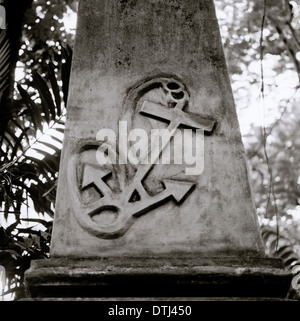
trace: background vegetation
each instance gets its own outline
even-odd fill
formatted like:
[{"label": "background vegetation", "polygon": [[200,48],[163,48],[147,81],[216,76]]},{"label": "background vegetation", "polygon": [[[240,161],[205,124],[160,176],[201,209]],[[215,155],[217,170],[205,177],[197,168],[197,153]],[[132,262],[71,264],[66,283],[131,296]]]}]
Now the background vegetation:
[{"label": "background vegetation", "polygon": [[[65,17],[71,14],[76,17],[77,0],[1,0],[7,11],[7,29],[0,30],[0,222],[0,273],[5,271],[7,280],[4,294],[6,299],[17,299],[25,295],[23,282],[24,272],[29,266],[32,259],[48,258],[61,146],[63,135],[74,34],[65,25]],[[297,18],[292,12],[297,2],[286,0],[215,0],[229,70],[249,166],[252,187],[267,255],[282,257],[288,267],[292,267],[300,260],[300,138],[299,134],[300,118],[299,97],[300,77],[300,31],[296,22]],[[291,290],[289,297],[298,298],[299,294]]]}]

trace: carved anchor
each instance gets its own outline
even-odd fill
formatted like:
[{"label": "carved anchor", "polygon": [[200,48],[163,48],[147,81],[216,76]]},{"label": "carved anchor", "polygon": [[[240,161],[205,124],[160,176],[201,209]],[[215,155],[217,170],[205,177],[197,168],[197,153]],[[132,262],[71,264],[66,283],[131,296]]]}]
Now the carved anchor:
[{"label": "carved anchor", "polygon": [[126,201],[126,194],[114,194],[107,190],[107,187],[103,188],[103,178],[107,175],[100,169],[97,173],[94,168],[87,165],[84,172],[87,178],[84,178],[82,188],[84,188],[92,184],[96,185],[101,191],[104,196],[103,198],[88,206],[82,214],[82,218],[87,215],[92,218],[102,212],[109,211],[117,214],[117,219],[110,225],[100,228],[94,229],[90,228],[93,227],[86,222],[86,227],[97,236],[106,239],[111,239],[119,237],[127,231],[133,223],[136,218],[142,215],[172,199],[178,204],[181,202],[194,186],[194,182],[178,181],[169,179],[165,179],[162,181],[165,187],[163,191],[154,196],[150,197],[147,193],[147,197],[142,198],[142,201],[139,201],[131,203]]},{"label": "carved anchor", "polygon": [[[81,222],[90,232],[99,237],[110,239],[119,237],[125,233],[134,222],[136,218],[160,206],[171,199],[178,203],[182,202],[195,185],[194,182],[168,179],[161,180],[165,188],[163,191],[153,196],[148,195],[142,184],[143,180],[149,172],[155,165],[151,164],[143,165],[140,164],[132,182],[126,190],[118,194],[113,193],[109,187],[104,181],[104,178],[111,173],[111,171],[90,165],[86,165],[84,169],[81,189],[94,185],[102,193],[103,197],[92,204],[83,206],[83,211],[79,218]],[[171,91],[163,81],[164,92],[168,92],[171,99],[171,108],[158,104],[149,101],[145,101],[141,109],[140,114],[149,117],[156,118],[169,122],[168,129],[171,138],[178,127],[183,126],[194,129],[201,129],[208,132],[212,131],[215,121],[190,113],[183,111],[187,104],[187,92],[176,83],[176,88]],[[116,214],[116,218],[112,223],[105,226],[93,223],[93,217],[106,212]],[[156,155],[156,159],[152,160],[154,164],[158,159],[170,141],[165,141],[162,147],[157,140],[159,151]],[[135,192],[141,197],[139,201],[129,202]],[[92,220],[91,222],[85,219],[88,215]],[[75,198],[75,202],[79,205],[78,198]],[[180,97],[174,94],[181,93]]]},{"label": "carved anchor", "polygon": [[[185,112],[184,109],[186,107],[187,103],[186,97],[187,93],[183,90],[184,96],[179,100],[178,100],[171,96],[171,99],[176,106],[175,108],[169,108],[162,105],[147,101],[144,102],[140,112],[140,114],[153,118],[157,118],[169,122],[168,128],[167,129],[170,134],[170,138],[180,126],[184,126],[193,129],[201,129],[207,132],[211,132],[215,124],[215,121],[208,119],[196,114]],[[151,169],[152,169],[153,165],[151,164],[140,164],[133,181],[129,188],[128,197],[130,198],[132,194],[135,190],[141,195],[146,196],[145,191],[141,183]],[[163,140],[163,144],[160,149],[158,153],[155,153],[156,157],[155,156],[152,162],[155,164],[157,160],[163,152],[166,147],[171,142],[168,140]],[[159,137],[155,145],[159,147]],[[171,91],[167,87],[166,88],[167,91]]]}]

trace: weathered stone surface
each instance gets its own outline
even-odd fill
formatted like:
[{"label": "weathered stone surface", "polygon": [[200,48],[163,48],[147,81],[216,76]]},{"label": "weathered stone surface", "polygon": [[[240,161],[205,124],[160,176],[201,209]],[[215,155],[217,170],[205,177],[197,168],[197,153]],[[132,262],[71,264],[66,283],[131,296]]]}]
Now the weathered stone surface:
[{"label": "weathered stone surface", "polygon": [[[236,254],[263,255],[263,249],[256,215],[252,200],[244,152],[218,27],[212,0],[157,0],[121,1],[88,0],[80,2],[78,27],[70,87],[68,113],[59,179],[51,255],[55,257],[145,256],[150,255],[188,254],[211,256],[220,256]],[[169,97],[179,104],[183,101],[180,95],[184,95],[184,123],[193,128],[195,122],[205,131],[204,142],[204,169],[202,174],[186,176],[183,165],[157,165],[144,177],[136,174],[137,166],[119,165],[99,167],[95,154],[100,144],[96,139],[97,131],[107,127],[118,133],[119,120],[128,120],[128,128],[158,129],[167,127],[166,121],[170,114],[157,115],[160,107],[171,110]],[[182,191],[174,197],[176,188],[170,193],[166,183],[170,178],[181,184]],[[132,192],[130,203],[122,197],[133,187],[141,188],[135,196]],[[159,118],[153,120],[149,113]],[[104,180],[111,174],[110,182]],[[106,196],[111,193],[118,197]],[[159,108],[154,110],[151,104]]]}]

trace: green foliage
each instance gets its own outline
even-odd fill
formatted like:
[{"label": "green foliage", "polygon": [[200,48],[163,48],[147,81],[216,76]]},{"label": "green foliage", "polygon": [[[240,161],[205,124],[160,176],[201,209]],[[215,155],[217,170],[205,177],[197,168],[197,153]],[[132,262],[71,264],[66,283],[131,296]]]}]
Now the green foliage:
[{"label": "green foliage", "polygon": [[[15,294],[14,299],[17,300],[25,296],[24,279],[24,273],[30,266],[30,260],[48,258],[49,246],[51,235],[51,222],[47,222],[42,220],[38,221],[47,227],[47,231],[35,231],[30,228],[26,229],[17,228],[18,233],[13,236],[12,231],[16,229],[16,223],[5,229],[0,226],[0,264],[5,268],[7,281],[7,289],[2,295]],[[28,236],[23,235],[28,233]]]},{"label": "green foliage", "polygon": [[[32,259],[48,257],[49,253],[49,244],[51,235],[52,221],[45,218],[33,218],[28,214],[26,219],[22,215],[22,209],[27,208],[32,204],[35,211],[41,215],[47,214],[52,218],[55,201],[57,180],[62,141],[58,134],[62,134],[64,130],[65,105],[62,103],[67,101],[67,86],[69,81],[72,52],[70,47],[62,48],[61,59],[65,61],[62,65],[66,65],[61,71],[61,78],[68,82],[63,86],[58,84],[55,70],[51,60],[47,66],[48,74],[50,78],[48,82],[37,72],[33,71],[33,88],[25,90],[22,85],[16,84],[20,97],[14,103],[18,107],[11,115],[1,138],[0,160],[2,164],[0,168],[0,198],[1,210],[5,220],[15,221],[5,230],[1,227],[0,236],[0,265],[5,266],[9,289],[5,293],[16,292],[16,298],[24,295],[23,280],[25,271],[29,266]],[[23,228],[25,223],[35,225]],[[31,151],[35,151],[34,156],[29,156]],[[36,99],[32,98],[37,94]],[[45,147],[51,151],[46,151]]]},{"label": "green foliage", "polygon": [[[16,218],[19,216],[21,206],[27,201],[28,197],[32,199],[37,213],[46,213],[53,217],[53,206],[55,199],[55,190],[53,187],[56,183],[60,153],[60,148],[56,146],[55,142],[63,143],[60,139],[52,133],[52,143],[49,143],[50,128],[58,132],[63,132],[64,126],[64,114],[62,114],[62,104],[60,96],[61,89],[57,81],[52,63],[50,62],[47,67],[50,77],[50,85],[35,71],[33,71],[33,84],[35,87],[27,91],[20,84],[16,84],[21,98],[14,102],[17,108],[11,115],[6,127],[0,140],[0,159],[2,164],[0,172],[1,182],[1,196],[0,200],[4,209],[4,216],[6,220],[10,212],[14,214]],[[64,56],[69,60],[66,63],[70,64],[71,58],[70,49],[63,48]],[[33,150],[42,157],[33,157],[29,155],[29,150]],[[50,148],[52,153],[46,152],[42,146]],[[63,75],[62,78],[68,79],[69,75]],[[67,98],[66,91],[64,97],[65,102]],[[38,94],[34,100],[32,96]],[[63,74],[65,69],[61,69]],[[37,102],[39,97],[40,103]]]},{"label": "green foliage", "polygon": [[6,32],[5,29],[0,30],[0,56],[2,57],[0,63],[0,95],[0,102],[2,97],[2,93],[5,91],[8,86],[9,63],[10,51],[9,42],[6,36]]},{"label": "green foliage", "polygon": [[291,2],[287,0],[274,1],[250,0],[215,0],[217,8],[225,52],[232,82],[239,115],[245,114],[251,117],[251,107],[254,113],[260,112],[262,120],[260,125],[253,124],[248,131],[243,132],[243,139],[250,171],[250,179],[266,249],[266,254],[270,256],[281,257],[285,263],[287,267],[292,267],[300,257],[300,178],[299,130],[300,120],[299,104],[300,98],[298,91],[300,75],[299,61],[300,47],[300,29],[295,29],[292,22],[293,18]]},{"label": "green foliage", "polygon": [[[251,131],[248,135],[247,153],[247,157],[250,161],[251,176],[253,179],[253,189],[259,214],[263,214],[265,218],[272,219],[276,214],[276,209],[280,214],[281,218],[284,216],[289,219],[293,210],[300,205],[300,191],[299,187],[300,165],[300,139],[299,135],[300,117],[300,111],[297,105],[293,105],[288,110],[284,110],[281,117],[267,129],[267,150],[269,161],[269,165],[272,169],[273,182],[271,182],[267,165],[265,161],[264,146],[264,138],[261,131],[261,128],[253,127]],[[268,194],[271,183],[277,200],[272,200],[273,196]],[[265,194],[265,198],[260,196]]]},{"label": "green foliage", "polygon": [[[7,293],[14,292],[16,299],[24,295],[23,282],[24,271],[28,268],[32,259],[48,257],[56,190],[59,162],[64,128],[65,110],[68,94],[68,89],[72,55],[72,51],[67,42],[72,43],[73,36],[64,32],[61,18],[68,9],[67,5],[74,6],[74,1],[54,1],[10,0],[4,2],[7,12],[8,28],[0,31],[0,142],[0,205],[1,225],[6,221],[7,229],[1,227],[0,236],[0,265],[5,267],[8,283]],[[15,85],[11,80],[11,76],[14,72],[17,60],[24,63],[25,75],[21,81]],[[19,25],[23,25],[21,41],[18,32]],[[17,16],[18,24],[14,23]]]},{"label": "green foliage", "polygon": [[25,12],[23,34],[21,46],[21,53],[18,60],[26,65],[25,70],[28,76],[23,79],[24,84],[31,85],[30,76],[33,70],[35,70],[45,74],[46,79],[50,77],[47,65],[50,59],[54,64],[56,68],[61,69],[61,55],[60,44],[72,46],[74,39],[73,35],[67,32],[63,22],[63,17],[71,7],[74,10],[76,1],[72,0],[57,0],[51,1],[41,0],[37,0],[32,3],[31,8]]},{"label": "green foliage", "polygon": [[[300,266],[300,257],[297,251],[296,246],[296,242],[286,237],[282,236],[279,237],[277,232],[268,226],[262,226],[262,235],[266,248],[266,254],[272,257],[283,259],[282,260],[286,269],[292,269],[296,266]],[[289,290],[287,294],[287,298],[295,300],[300,300],[300,290],[294,289],[292,285],[291,285]]]},{"label": "green foliage", "polygon": [[[226,55],[231,58],[227,60],[229,69],[231,76],[238,75],[248,71],[251,83],[260,82],[259,78],[248,70],[249,64],[254,61],[259,61],[262,50],[265,55],[269,54],[280,57],[279,62],[276,67],[278,73],[288,70],[296,71],[299,75],[300,71],[296,54],[300,49],[299,45],[300,29],[293,28],[292,23],[293,16],[292,11],[292,7],[289,0],[280,0],[274,1],[270,0],[266,0],[266,10],[264,11],[264,0],[215,0],[216,6],[220,15],[219,20],[223,37],[224,48]],[[265,12],[266,17],[263,32],[264,37],[262,47],[260,45],[261,35],[262,19]]]},{"label": "green foliage", "polygon": [[[300,166],[300,139],[299,135],[300,117],[300,110],[295,103],[282,112],[281,117],[274,123],[266,129],[266,133],[264,136],[261,128],[253,127],[251,131],[247,136],[247,157],[249,160],[249,165],[252,187],[258,214],[262,223],[262,234],[266,249],[266,254],[273,257],[278,257],[283,260],[287,268],[291,268],[295,265],[300,263],[300,218],[299,214],[300,206],[300,190],[299,186]],[[292,288],[289,295],[293,298],[300,299],[300,292],[296,293]],[[267,165],[265,154],[265,148],[267,149],[268,161]],[[264,137],[267,137],[267,145],[264,147]]]}]

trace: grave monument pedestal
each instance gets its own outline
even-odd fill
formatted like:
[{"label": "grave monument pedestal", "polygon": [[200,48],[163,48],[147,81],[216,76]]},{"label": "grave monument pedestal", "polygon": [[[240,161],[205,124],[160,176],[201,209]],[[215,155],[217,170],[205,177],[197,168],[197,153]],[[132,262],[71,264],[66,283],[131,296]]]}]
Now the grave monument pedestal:
[{"label": "grave monument pedestal", "polygon": [[27,287],[32,298],[86,298],[147,297],[159,298],[270,297],[284,298],[291,282],[291,273],[284,269],[281,260],[265,257],[257,217],[253,203],[242,141],[221,41],[213,0],[86,0],[80,1],[76,39],[71,76],[65,136],[60,167],[56,207],[51,246],[51,260],[34,261],[26,274]]},{"label": "grave monument pedestal", "polygon": [[167,258],[165,257],[141,258],[123,257],[91,259],[78,259],[60,258],[33,262],[27,278],[32,299],[47,300],[59,299],[74,300],[79,298],[89,300],[125,300],[132,299],[155,300],[216,300],[220,299],[233,300],[275,300],[284,299],[288,292],[291,279],[290,273],[283,269],[279,259],[263,259],[244,257],[221,257],[201,258],[176,256]]}]

